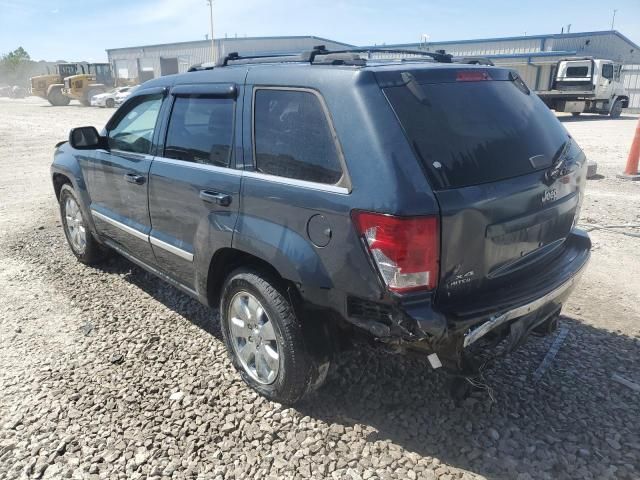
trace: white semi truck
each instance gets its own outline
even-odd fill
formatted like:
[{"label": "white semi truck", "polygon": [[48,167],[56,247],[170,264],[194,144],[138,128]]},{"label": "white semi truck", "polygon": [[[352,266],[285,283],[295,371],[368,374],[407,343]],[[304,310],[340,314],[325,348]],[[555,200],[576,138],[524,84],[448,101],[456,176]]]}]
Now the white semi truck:
[{"label": "white semi truck", "polygon": [[628,107],[629,97],[624,88],[621,72],[622,65],[610,60],[587,57],[563,59],[557,63],[550,90],[536,92],[550,109],[560,112],[571,112],[575,117],[583,113],[595,113],[616,118],[622,113],[622,109]]}]

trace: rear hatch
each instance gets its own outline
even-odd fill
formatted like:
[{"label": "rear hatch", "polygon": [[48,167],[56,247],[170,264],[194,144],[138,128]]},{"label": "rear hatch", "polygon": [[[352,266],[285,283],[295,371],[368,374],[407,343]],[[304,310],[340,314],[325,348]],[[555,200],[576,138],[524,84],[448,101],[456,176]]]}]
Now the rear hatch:
[{"label": "rear hatch", "polygon": [[[584,155],[555,116],[515,73],[505,69],[452,66],[377,72],[379,83],[395,112],[434,191],[441,208],[441,249],[439,281],[435,301],[441,309],[459,314],[495,309],[498,304],[516,302],[530,293],[522,290],[526,282],[540,286],[540,281],[531,282],[533,277],[541,278],[553,270],[554,262],[560,261],[580,206],[586,177],[586,161]],[[544,280],[553,283],[553,276]]]}]

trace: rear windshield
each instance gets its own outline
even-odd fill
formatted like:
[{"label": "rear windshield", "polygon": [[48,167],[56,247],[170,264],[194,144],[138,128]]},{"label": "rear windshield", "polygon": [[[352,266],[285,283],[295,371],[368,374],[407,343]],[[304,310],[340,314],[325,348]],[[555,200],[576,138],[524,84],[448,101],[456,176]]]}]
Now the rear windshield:
[{"label": "rear windshield", "polygon": [[589,76],[589,70],[587,66],[568,66],[566,69],[566,77],[577,78],[585,77]]},{"label": "rear windshield", "polygon": [[519,79],[515,81],[504,80],[466,81],[417,84],[414,79],[404,86],[384,88],[385,93],[395,111],[416,154],[424,165],[430,181],[434,189],[456,188],[497,181],[530,173],[550,166],[554,158],[562,148],[568,137],[567,133],[555,116],[534,93],[530,92]]}]

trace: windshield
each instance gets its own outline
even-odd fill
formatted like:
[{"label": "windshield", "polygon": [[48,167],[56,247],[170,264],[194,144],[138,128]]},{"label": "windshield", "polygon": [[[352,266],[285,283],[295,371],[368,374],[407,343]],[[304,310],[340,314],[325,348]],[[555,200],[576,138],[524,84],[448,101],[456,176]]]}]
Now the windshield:
[{"label": "windshield", "polygon": [[425,166],[427,174],[434,188],[439,189],[456,188],[501,180],[530,173],[550,166],[557,153],[569,137],[564,128],[539,98],[520,83],[512,81],[461,81],[457,82],[420,84],[410,83],[404,86],[384,88],[384,92],[395,111],[416,154]]}]

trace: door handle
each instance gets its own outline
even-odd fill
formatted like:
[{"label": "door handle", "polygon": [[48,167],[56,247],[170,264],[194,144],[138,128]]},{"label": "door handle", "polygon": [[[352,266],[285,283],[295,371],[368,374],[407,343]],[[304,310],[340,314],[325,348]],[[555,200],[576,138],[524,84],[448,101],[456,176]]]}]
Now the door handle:
[{"label": "door handle", "polygon": [[143,185],[145,181],[145,177],[134,173],[128,173],[124,175],[124,176],[127,182],[132,183],[139,185]]},{"label": "door handle", "polygon": [[226,194],[222,193],[205,190],[201,190],[199,194],[200,199],[206,202],[211,203],[215,203],[221,206],[230,206],[232,199],[231,195]]}]

